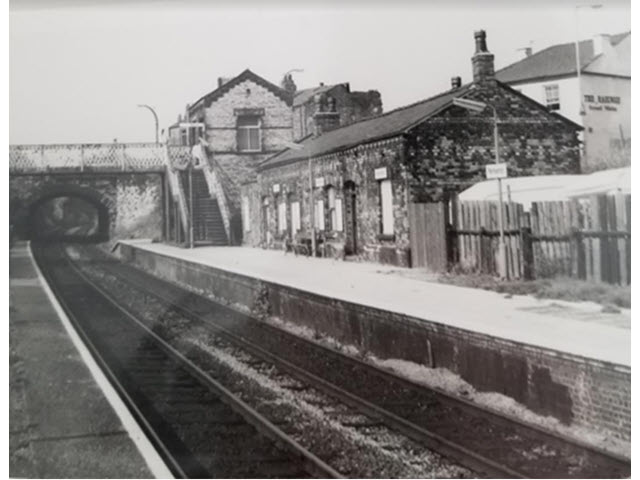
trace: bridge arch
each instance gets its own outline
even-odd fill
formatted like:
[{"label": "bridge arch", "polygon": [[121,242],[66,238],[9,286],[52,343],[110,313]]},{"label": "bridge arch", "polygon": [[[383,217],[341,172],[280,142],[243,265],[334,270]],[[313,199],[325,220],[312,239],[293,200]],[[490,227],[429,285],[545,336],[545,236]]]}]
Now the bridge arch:
[{"label": "bridge arch", "polygon": [[[33,194],[23,205],[23,224],[18,227],[26,238],[34,240],[41,239],[53,241],[62,240],[70,241],[103,242],[109,240],[111,227],[114,213],[105,196],[96,190],[76,185],[67,184],[65,185],[48,185]],[[39,212],[46,203],[57,198],[63,197],[80,199],[94,207],[97,215],[97,228],[89,235],[80,235],[66,234],[41,236],[38,228]]]}]

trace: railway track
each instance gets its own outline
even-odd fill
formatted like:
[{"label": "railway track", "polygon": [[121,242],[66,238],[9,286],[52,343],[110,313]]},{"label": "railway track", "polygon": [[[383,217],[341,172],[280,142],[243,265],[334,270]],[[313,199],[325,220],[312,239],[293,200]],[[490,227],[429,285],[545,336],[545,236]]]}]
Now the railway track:
[{"label": "railway track", "polygon": [[219,338],[250,354],[266,365],[272,365],[299,381],[295,391],[301,392],[308,388],[318,389],[365,414],[375,422],[381,422],[479,473],[494,477],[575,478],[626,477],[630,475],[630,461],[567,440],[481,409],[468,403],[398,377],[365,363],[261,322],[126,265],[109,260],[101,260],[99,268],[116,278],[133,297],[162,304],[167,312],[171,311],[183,318],[206,326]]},{"label": "railway track", "polygon": [[62,306],[96,359],[160,453],[175,476],[183,478],[305,478],[313,476],[324,478],[336,478],[341,475],[305,449],[227,389],[207,372],[201,369],[116,303],[72,264],[59,247],[34,246],[34,256]]}]

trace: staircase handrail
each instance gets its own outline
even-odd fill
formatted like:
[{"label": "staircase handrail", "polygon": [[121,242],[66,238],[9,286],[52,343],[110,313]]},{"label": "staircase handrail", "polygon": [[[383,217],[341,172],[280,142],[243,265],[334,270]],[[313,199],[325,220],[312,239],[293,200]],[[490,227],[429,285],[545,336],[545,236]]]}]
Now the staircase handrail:
[{"label": "staircase handrail", "polygon": [[169,182],[169,186],[172,195],[179,205],[180,217],[183,228],[185,232],[189,232],[189,216],[187,208],[186,198],[180,181],[179,180],[177,171],[173,166],[170,158],[168,145],[165,144],[163,151],[164,151],[164,158],[166,170]]},{"label": "staircase handrail", "polygon": [[223,186],[214,168],[212,168],[212,162],[209,161],[209,156],[203,143],[196,144],[192,151],[192,155],[200,161],[200,165],[203,171],[209,192],[210,196],[217,199],[225,230],[228,239],[231,239],[231,226],[230,224],[231,214]]}]

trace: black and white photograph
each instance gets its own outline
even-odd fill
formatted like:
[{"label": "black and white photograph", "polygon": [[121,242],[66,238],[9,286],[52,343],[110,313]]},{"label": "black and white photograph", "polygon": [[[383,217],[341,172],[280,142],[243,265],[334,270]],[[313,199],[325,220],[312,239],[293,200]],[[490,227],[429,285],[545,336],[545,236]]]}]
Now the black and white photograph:
[{"label": "black and white photograph", "polygon": [[612,478],[631,478],[631,274],[632,5],[630,0],[400,0],[396,2],[349,0],[11,0],[7,3],[8,73],[8,251],[8,478]]}]

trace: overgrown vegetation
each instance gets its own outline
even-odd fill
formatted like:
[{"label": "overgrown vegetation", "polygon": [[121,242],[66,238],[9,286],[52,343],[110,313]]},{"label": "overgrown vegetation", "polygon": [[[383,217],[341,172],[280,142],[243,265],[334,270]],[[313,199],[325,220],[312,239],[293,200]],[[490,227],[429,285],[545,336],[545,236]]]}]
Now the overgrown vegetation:
[{"label": "overgrown vegetation", "polygon": [[631,287],[591,282],[565,277],[548,278],[528,281],[518,280],[502,281],[488,275],[467,274],[463,275],[447,274],[438,277],[439,282],[460,286],[489,290],[512,295],[532,295],[538,298],[545,298],[572,301],[589,301],[599,303],[606,307],[614,306],[624,308],[630,308],[631,302]]}]

